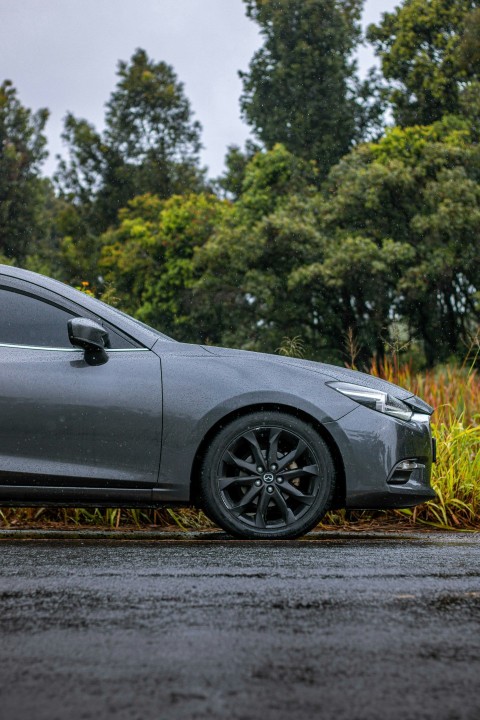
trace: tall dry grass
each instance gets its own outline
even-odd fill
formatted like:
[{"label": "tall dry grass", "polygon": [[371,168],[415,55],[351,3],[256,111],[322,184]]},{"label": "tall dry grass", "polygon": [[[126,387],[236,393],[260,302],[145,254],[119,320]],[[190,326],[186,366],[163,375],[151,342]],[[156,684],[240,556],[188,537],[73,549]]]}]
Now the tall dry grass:
[{"label": "tall dry grass", "polygon": [[433,417],[436,424],[443,422],[449,424],[456,419],[462,418],[463,423],[467,425],[478,425],[480,418],[480,379],[476,370],[463,366],[452,365],[442,366],[421,372],[414,372],[411,363],[400,364],[395,360],[386,360],[382,363],[373,361],[370,369],[370,373],[407,389],[420,397],[436,409]]},{"label": "tall dry grass", "polygon": [[432,484],[438,498],[412,510],[399,511],[405,516],[409,516],[412,522],[427,523],[438,527],[463,529],[480,528],[480,379],[476,371],[466,366],[445,366],[419,373],[412,371],[411,364],[400,365],[394,361],[387,361],[382,364],[373,363],[371,370],[373,374],[395,383],[415,393],[435,408],[432,420],[432,431],[437,440],[437,462],[432,469]]}]

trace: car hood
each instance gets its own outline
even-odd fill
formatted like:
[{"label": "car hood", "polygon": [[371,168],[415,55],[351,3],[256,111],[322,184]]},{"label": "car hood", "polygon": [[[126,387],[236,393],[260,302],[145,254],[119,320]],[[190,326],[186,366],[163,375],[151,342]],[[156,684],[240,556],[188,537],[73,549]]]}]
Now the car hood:
[{"label": "car hood", "polygon": [[311,371],[321,374],[327,379],[358,384],[376,390],[388,393],[397,398],[406,402],[420,413],[432,414],[434,410],[431,406],[404,388],[374,376],[346,368],[319,362],[264,353],[260,353],[249,351],[208,346],[201,346],[207,351],[216,356],[234,359],[245,359],[254,356],[256,360],[262,360],[274,364],[290,365],[297,368]]}]

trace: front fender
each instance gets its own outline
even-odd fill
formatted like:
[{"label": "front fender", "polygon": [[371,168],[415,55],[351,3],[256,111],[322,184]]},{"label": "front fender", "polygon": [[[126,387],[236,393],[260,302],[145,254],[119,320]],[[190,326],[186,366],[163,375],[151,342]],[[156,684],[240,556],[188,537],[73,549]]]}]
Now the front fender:
[{"label": "front fender", "polygon": [[227,358],[211,356],[176,355],[169,353],[162,357],[163,397],[163,432],[161,461],[157,496],[164,500],[188,501],[190,497],[190,476],[197,452],[207,433],[224,418],[231,414],[252,406],[277,404],[301,411],[313,417],[318,422],[325,425],[336,421],[354,409],[356,405],[353,401],[325,385],[321,377],[303,369],[269,362],[263,359]]}]

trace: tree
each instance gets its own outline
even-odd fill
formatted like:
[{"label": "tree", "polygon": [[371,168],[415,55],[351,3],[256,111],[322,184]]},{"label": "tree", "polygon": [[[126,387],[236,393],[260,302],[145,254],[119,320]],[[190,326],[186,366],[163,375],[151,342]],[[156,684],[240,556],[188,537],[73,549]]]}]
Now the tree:
[{"label": "tree", "polygon": [[200,277],[194,284],[195,309],[198,324],[211,329],[208,335],[209,340],[217,344],[235,345],[250,349],[274,352],[284,336],[302,334],[310,352],[318,341],[317,308],[313,307],[311,298],[301,289],[291,289],[289,279],[296,269],[317,259],[321,250],[322,238],[318,231],[315,206],[317,173],[314,164],[297,158],[279,144],[268,152],[257,153],[246,167],[241,194],[230,213],[196,254],[194,260]]},{"label": "tree", "polygon": [[[469,334],[479,319],[475,296],[480,284],[480,244],[478,236],[480,217],[480,148],[472,139],[468,123],[451,116],[429,126],[390,129],[381,141],[356,148],[331,171],[325,191],[327,200],[322,212],[322,225],[325,233],[338,238],[339,257],[332,269],[337,289],[345,294],[345,307],[355,308],[360,329],[363,321],[381,310],[372,327],[376,335],[387,333],[392,318],[396,317],[409,329],[410,337],[422,341],[428,365],[463,353]],[[345,239],[364,237],[362,255],[372,249],[370,264],[357,267],[357,252],[344,247]],[[342,253],[349,263],[341,262]],[[327,264],[320,271],[330,271]]]},{"label": "tree", "polygon": [[257,145],[250,140],[247,139],[244,152],[238,145],[230,145],[227,149],[225,160],[226,169],[223,175],[216,180],[220,192],[233,200],[237,200],[241,196],[246,169],[250,161],[253,157],[260,149]]},{"label": "tree", "polygon": [[277,143],[281,143],[291,152],[299,157],[317,162],[321,177],[325,176],[329,168],[347,152],[360,131],[365,132],[365,115],[378,116],[364,100],[357,101],[354,96],[354,85],[358,85],[352,53],[360,41],[360,17],[362,0],[245,0],[248,17],[259,24],[265,44],[254,54],[248,73],[240,73],[243,83],[241,106],[243,115],[269,150]]},{"label": "tree", "polygon": [[392,12],[383,14],[381,23],[368,27],[367,36],[381,60],[383,74],[390,83],[389,96],[396,122],[402,126],[421,124],[429,125],[446,114],[459,114],[461,110],[461,97],[469,83],[479,78],[478,42],[479,38],[479,0],[405,0]]},{"label": "tree", "polygon": [[235,204],[204,194],[162,200],[149,195],[134,199],[120,214],[120,227],[108,231],[102,238],[101,271],[114,286],[124,308],[182,340],[220,344],[274,352],[286,338],[300,337],[310,357],[341,361],[347,332],[351,329],[362,350],[357,361],[367,363],[375,353],[381,357],[396,323],[409,340],[421,341],[429,365],[460,354],[479,317],[480,258],[478,232],[480,217],[480,153],[467,121],[452,116],[429,126],[390,129],[382,140],[358,146],[333,168],[321,192],[316,189],[316,165],[296,157],[279,144],[267,152],[257,152],[244,169],[241,191]]},{"label": "tree", "polygon": [[200,124],[193,120],[189,102],[172,67],[163,62],[151,61],[144,50],[138,49],[128,63],[121,61],[118,66],[118,83],[107,104],[104,133],[99,133],[86,120],[78,120],[71,114],[67,115],[63,137],[69,149],[69,159],[60,161],[56,179],[60,191],[77,209],[85,228],[85,234],[102,232],[116,220],[118,211],[137,195],[152,193],[163,199],[177,193],[201,189],[203,185],[203,174],[199,167]]},{"label": "tree", "polygon": [[[391,318],[391,310],[396,299],[397,281],[414,257],[414,249],[401,238],[395,238],[386,227],[372,232],[364,221],[365,208],[355,209],[355,202],[365,201],[366,185],[356,188],[356,170],[365,171],[361,151],[351,153],[348,177],[333,178],[324,194],[317,191],[315,165],[295,157],[279,144],[269,152],[257,154],[246,167],[241,194],[226,224],[220,225],[194,258],[202,274],[195,286],[197,314],[215,308],[216,343],[273,352],[288,338],[300,336],[305,350],[310,357],[341,361],[346,332],[351,327],[363,349],[359,361],[369,361],[376,351],[382,353]],[[372,224],[376,223],[377,207],[371,213]],[[350,201],[344,217],[340,211]],[[356,216],[364,229],[354,225]]]},{"label": "tree", "polygon": [[161,197],[168,197],[185,189],[192,190],[199,183],[198,158],[201,127],[198,121],[193,121],[189,102],[184,94],[183,84],[178,81],[172,67],[163,62],[156,63],[150,60],[145,52],[140,49],[133,54],[130,64],[120,61],[118,68],[119,82],[107,105],[105,138],[106,144],[130,165],[130,170],[134,170],[135,194],[140,190],[154,193]]},{"label": "tree", "polygon": [[396,298],[397,277],[413,258],[414,252],[408,245],[385,238],[379,243],[359,233],[342,232],[324,236],[323,251],[312,264],[301,267],[290,277],[290,288],[316,299],[319,329],[331,357],[341,361],[349,332],[358,346],[357,363],[368,366],[373,356],[382,357],[392,318],[391,311]]},{"label": "tree", "polygon": [[40,167],[47,155],[46,148],[46,138],[43,132],[48,118],[48,112],[45,108],[34,113],[22,105],[12,82],[6,79],[0,87],[0,254],[9,259],[23,262],[28,252],[34,249],[44,232],[44,207],[45,199],[49,192],[49,182],[39,177]]},{"label": "tree", "polygon": [[173,196],[167,200],[162,200],[156,196],[146,195],[135,198],[119,213],[120,225],[106,232],[101,239],[102,250],[99,266],[122,308],[179,340],[202,343],[210,333],[210,329],[198,321],[192,289],[195,277],[194,255],[226,219],[231,209],[230,203],[210,194],[201,193],[182,196]]}]

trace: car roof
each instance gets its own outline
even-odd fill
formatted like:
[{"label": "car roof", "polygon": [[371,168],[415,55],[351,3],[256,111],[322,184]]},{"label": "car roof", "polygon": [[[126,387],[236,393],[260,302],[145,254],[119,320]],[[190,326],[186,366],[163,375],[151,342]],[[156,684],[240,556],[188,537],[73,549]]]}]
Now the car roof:
[{"label": "car roof", "polygon": [[77,290],[62,282],[28,270],[8,265],[0,264],[0,278],[7,277],[26,282],[39,288],[45,289],[82,307],[86,310],[113,325],[140,342],[145,347],[151,348],[160,337],[168,338],[163,334],[132,318],[128,315],[105,303]]}]

